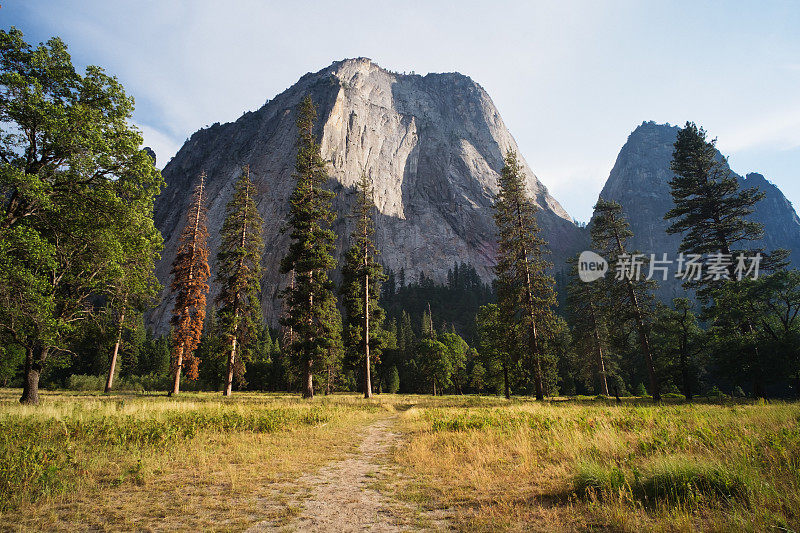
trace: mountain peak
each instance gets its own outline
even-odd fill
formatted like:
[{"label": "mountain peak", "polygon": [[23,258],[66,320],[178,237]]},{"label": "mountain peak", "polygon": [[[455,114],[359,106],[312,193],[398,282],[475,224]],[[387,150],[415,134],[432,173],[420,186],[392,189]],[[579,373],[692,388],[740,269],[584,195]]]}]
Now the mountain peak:
[{"label": "mountain peak", "polygon": [[[288,201],[294,186],[297,104],[308,94],[318,107],[316,135],[330,178],[329,187],[337,193],[332,206],[338,217],[332,228],[338,236],[336,254],[341,257],[353,227],[349,217],[355,185],[363,171],[372,179],[376,208],[376,239],[384,265],[395,271],[403,269],[409,281],[422,275],[443,282],[454,263],[469,263],[488,282],[494,275],[496,239],[492,208],[506,149],[520,151],[487,93],[468,77],[456,73],[419,75],[390,72],[366,57],[340,60],[317,72],[307,74],[256,112],[246,113],[234,123],[216,125],[192,136],[162,172],[168,187],[155,204],[155,220],[165,239],[165,248],[156,275],[166,285],[189,195],[202,169],[208,173],[210,251],[213,256],[219,244],[216,239],[235,178],[246,163],[259,193],[257,206],[265,222],[264,231],[269,246],[262,260],[265,273],[261,303],[267,318],[275,324],[280,313],[279,291],[288,282],[278,268],[289,244],[289,236],[281,231],[287,217]],[[566,258],[584,246],[582,232],[538,179],[520,154],[522,170],[529,194],[540,207],[539,221],[544,237],[551,242],[553,262],[561,266]],[[167,293],[162,304],[150,318],[160,331],[166,330],[171,302]]]}]

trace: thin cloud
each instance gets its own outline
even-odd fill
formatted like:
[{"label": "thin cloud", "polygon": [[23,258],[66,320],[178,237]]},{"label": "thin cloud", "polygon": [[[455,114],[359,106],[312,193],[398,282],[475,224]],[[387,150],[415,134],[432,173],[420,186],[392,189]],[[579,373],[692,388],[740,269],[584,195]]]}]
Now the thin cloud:
[{"label": "thin cloud", "polygon": [[768,146],[776,150],[790,150],[800,146],[800,105],[798,107],[774,113],[766,117],[761,118],[743,124],[732,131],[720,136],[719,144],[723,151],[733,152]]}]

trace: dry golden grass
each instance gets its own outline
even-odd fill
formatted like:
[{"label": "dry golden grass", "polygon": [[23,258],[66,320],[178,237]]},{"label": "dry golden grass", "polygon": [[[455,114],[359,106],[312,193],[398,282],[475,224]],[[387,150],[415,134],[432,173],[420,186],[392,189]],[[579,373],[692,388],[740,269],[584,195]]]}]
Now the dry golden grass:
[{"label": "dry golden grass", "polygon": [[800,529],[800,404],[681,405],[617,404],[601,401],[538,402],[487,397],[440,397],[381,395],[371,401],[350,394],[316,398],[311,402],[280,394],[239,394],[228,400],[211,393],[185,394],[171,400],[161,395],[46,393],[42,406],[27,407],[17,404],[18,391],[0,391],[0,485],[0,530],[188,530],[238,531],[265,520],[282,526],[298,515],[305,495],[296,480],[356,451],[366,428],[376,420],[399,414],[401,436],[395,443],[392,462],[383,466],[370,485],[384,494],[407,501],[402,522],[436,530],[448,521],[461,531],[692,531],[796,531]]},{"label": "dry golden grass", "polygon": [[[408,444],[396,450],[396,460],[403,465],[409,480],[400,491],[404,497],[448,509],[459,529],[473,531],[580,531],[590,529],[626,531],[675,531],[708,530],[731,531],[797,530],[800,525],[800,404],[718,406],[714,405],[618,406],[601,403],[512,401],[500,406],[495,398],[487,399],[485,408],[473,397],[460,407],[457,399],[444,399],[441,407],[414,408],[403,414],[402,425]],[[579,474],[586,472],[611,479],[616,475],[624,479],[618,488],[610,481],[586,492],[580,487]],[[666,487],[679,493],[677,498],[647,496],[649,491]],[[734,496],[711,493],[709,487],[734,490]],[[722,482],[703,484],[709,475]],[[683,497],[684,485],[691,486],[687,497]]]},{"label": "dry golden grass", "polygon": [[29,407],[16,405],[16,391],[4,391],[0,396],[0,420],[14,418],[39,421],[56,420],[72,423],[105,420],[120,424],[130,416],[136,421],[154,420],[169,424],[177,413],[223,413],[292,412],[322,411],[324,422],[291,426],[272,432],[238,431],[223,432],[207,427],[186,438],[179,438],[164,445],[140,446],[111,445],[73,438],[64,439],[63,445],[69,447],[70,461],[58,471],[67,485],[62,490],[23,500],[0,515],[0,529],[17,531],[28,530],[52,530],[71,531],[92,529],[114,531],[133,530],[238,531],[265,519],[279,522],[298,512],[289,501],[295,488],[291,482],[302,475],[341,457],[360,443],[356,435],[360,428],[393,408],[378,401],[365,402],[352,395],[317,399],[310,402],[286,395],[241,394],[225,401],[216,394],[188,394],[172,399],[156,396],[126,395],[86,395],[46,393],[41,406]]}]

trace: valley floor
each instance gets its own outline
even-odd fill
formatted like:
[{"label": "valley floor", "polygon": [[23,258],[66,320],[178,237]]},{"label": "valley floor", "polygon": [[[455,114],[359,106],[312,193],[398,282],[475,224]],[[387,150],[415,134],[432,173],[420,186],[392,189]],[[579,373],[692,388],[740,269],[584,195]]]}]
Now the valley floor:
[{"label": "valley floor", "polygon": [[291,395],[240,393],[229,399],[210,393],[187,393],[171,399],[161,395],[127,394],[45,393],[40,407],[19,406],[17,390],[0,390],[0,530],[193,531],[528,531],[642,530],[798,531],[800,520],[800,405],[783,403],[675,404],[652,406],[636,399],[620,404],[600,399],[560,399],[547,402],[490,397],[378,395],[370,401],[354,395],[336,395],[305,401]]}]

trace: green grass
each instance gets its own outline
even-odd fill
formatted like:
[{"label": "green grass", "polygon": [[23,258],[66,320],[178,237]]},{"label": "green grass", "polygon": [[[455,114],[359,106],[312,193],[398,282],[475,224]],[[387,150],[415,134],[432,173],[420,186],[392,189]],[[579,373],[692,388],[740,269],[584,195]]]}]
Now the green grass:
[{"label": "green grass", "polygon": [[645,466],[644,472],[637,469],[626,471],[618,467],[589,462],[578,464],[573,484],[575,492],[588,497],[616,496],[622,491],[629,491],[632,496],[645,503],[654,504],[678,505],[696,503],[709,499],[735,499],[744,504],[752,490],[749,478],[720,464],[683,456],[666,456],[659,459]]}]

